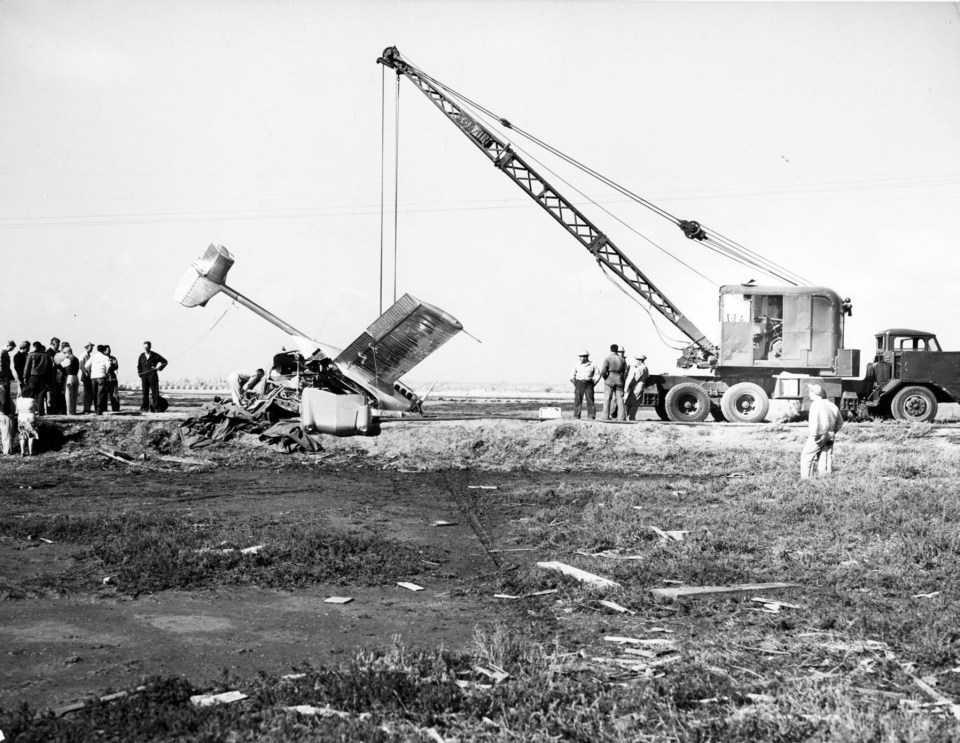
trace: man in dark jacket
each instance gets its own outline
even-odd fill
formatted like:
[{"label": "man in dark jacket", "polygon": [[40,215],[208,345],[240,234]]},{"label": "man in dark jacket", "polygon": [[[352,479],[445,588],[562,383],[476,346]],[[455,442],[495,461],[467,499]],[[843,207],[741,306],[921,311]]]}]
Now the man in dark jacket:
[{"label": "man in dark jacket", "polygon": [[13,367],[21,391],[22,391],[26,381],[23,375],[27,356],[30,351],[30,343],[24,340],[20,345],[17,352],[13,356]]},{"label": "man in dark jacket", "polygon": [[141,412],[157,412],[159,405],[159,381],[158,372],[167,366],[167,360],[152,350],[152,345],[150,341],[145,341],[143,345],[144,351],[139,357],[137,368],[142,384],[142,397]]},{"label": "man in dark jacket", "polygon": [[12,362],[10,354],[16,347],[15,341],[10,340],[0,352],[0,414],[9,415],[12,411],[12,401],[10,395],[10,382],[14,379],[12,367]]},{"label": "man in dark jacket", "polygon": [[46,411],[44,398],[47,390],[51,384],[54,369],[51,357],[44,349],[40,342],[34,342],[32,352],[27,356],[24,368],[24,377],[28,392],[28,396],[32,396],[36,401],[38,415],[44,415]]},{"label": "man in dark jacket", "polygon": [[604,360],[601,370],[601,375],[605,383],[605,395],[603,411],[603,419],[610,419],[612,405],[616,405],[617,418],[622,421],[626,419],[623,394],[626,364],[623,358],[619,355],[617,343],[610,346],[611,354]]}]

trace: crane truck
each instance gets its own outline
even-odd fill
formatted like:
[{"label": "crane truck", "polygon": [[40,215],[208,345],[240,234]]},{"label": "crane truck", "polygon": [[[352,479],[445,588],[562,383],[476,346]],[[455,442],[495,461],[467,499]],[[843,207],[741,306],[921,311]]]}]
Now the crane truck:
[{"label": "crane truck", "polygon": [[[860,350],[844,348],[844,318],[852,313],[850,301],[826,286],[739,284],[719,287],[720,343],[714,344],[581,210],[549,184],[516,150],[468,111],[458,95],[403,58],[396,47],[388,47],[376,61],[410,81],[498,168],[587,249],[604,270],[608,270],[683,333],[690,341],[676,365],[685,373],[651,375],[639,400],[642,407],[652,407],[662,420],[699,422],[711,415],[717,420],[758,423],[767,416],[771,399],[794,400],[807,407],[806,386],[814,381],[847,414],[862,407],[873,416],[928,423],[934,419],[939,403],[960,401],[960,352],[942,352],[934,334],[910,329],[888,329],[877,334],[875,356],[860,379]],[[690,239],[707,242],[715,239],[698,221],[677,219],[661,211]],[[501,126],[512,128],[510,121],[499,119]]]}]

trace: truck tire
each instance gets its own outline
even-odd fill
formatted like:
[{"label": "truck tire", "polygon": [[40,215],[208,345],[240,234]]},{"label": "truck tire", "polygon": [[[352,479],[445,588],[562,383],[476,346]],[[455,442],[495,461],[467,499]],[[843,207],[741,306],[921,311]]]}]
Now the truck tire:
[{"label": "truck tire", "polygon": [[667,392],[665,400],[666,413],[671,421],[680,422],[703,422],[709,414],[711,405],[709,397],[700,385],[692,382],[684,382],[673,387]]},{"label": "truck tire", "polygon": [[746,423],[759,423],[765,418],[769,410],[769,399],[764,389],[755,383],[741,382],[727,389],[721,399],[721,410],[728,421]]},{"label": "truck tire", "polygon": [[931,422],[935,419],[939,405],[934,395],[929,389],[919,386],[907,386],[898,391],[891,400],[890,407],[892,415],[896,420],[910,422]]}]

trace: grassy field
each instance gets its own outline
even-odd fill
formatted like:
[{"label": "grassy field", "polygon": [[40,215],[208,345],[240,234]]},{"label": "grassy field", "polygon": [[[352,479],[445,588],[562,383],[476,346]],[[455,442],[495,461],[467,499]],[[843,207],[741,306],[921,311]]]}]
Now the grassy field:
[{"label": "grassy field", "polygon": [[[464,588],[477,596],[510,595],[501,625],[477,630],[472,648],[360,648],[337,663],[313,664],[307,653],[297,676],[223,677],[214,688],[197,688],[189,677],[149,678],[131,694],[61,716],[31,706],[0,711],[0,730],[14,741],[89,740],[668,741],[960,741],[960,448],[930,426],[849,425],[840,436],[834,476],[800,483],[796,476],[800,431],[771,425],[728,437],[720,427],[622,427],[560,423],[523,437],[488,427],[438,434],[433,461],[416,454],[432,445],[428,436],[411,455],[401,440],[354,444],[372,448],[372,467],[419,457],[421,467],[471,466],[503,472],[526,465],[527,477],[508,492],[483,492],[483,508],[497,510],[522,501],[526,515],[512,522],[507,541],[517,550],[533,550],[537,560],[557,560],[617,581],[621,587],[603,591],[521,560]],[[71,517],[32,514],[2,523],[2,535],[18,539],[41,532],[85,547],[84,558],[122,575],[125,590],[139,593],[249,582],[290,590],[335,576],[347,581],[389,582],[414,570],[425,554],[389,539],[333,532],[317,524],[256,523],[240,518],[211,525],[174,513]],[[711,586],[762,582],[797,583],[793,590],[670,601],[650,592],[664,586]],[[594,478],[537,477],[536,460],[551,472],[577,467],[576,452],[586,458],[611,457]],[[294,545],[245,560],[236,554],[197,550],[265,541]],[[239,689],[248,698],[234,704],[198,708],[189,701],[193,694]],[[7,600],[38,590],[83,591],[83,581],[7,586]],[[659,536],[651,527],[683,533],[680,541]],[[613,600],[625,613],[602,604]]]}]

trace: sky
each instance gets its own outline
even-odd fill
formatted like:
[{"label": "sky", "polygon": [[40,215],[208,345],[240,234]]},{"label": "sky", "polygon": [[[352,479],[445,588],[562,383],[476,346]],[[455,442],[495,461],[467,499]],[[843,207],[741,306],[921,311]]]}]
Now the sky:
[{"label": "sky", "polygon": [[[960,210],[960,9],[953,3],[386,2],[118,1],[59,2],[0,0],[0,337],[109,343],[129,374],[146,338],[169,362],[166,379],[224,377],[231,369],[264,365],[289,340],[282,332],[221,295],[202,308],[186,309],[172,299],[180,276],[211,242],[225,246],[236,258],[229,285],[320,341],[344,348],[393,300],[393,285],[458,317],[466,329],[407,376],[409,381],[564,383],[582,347],[600,361],[612,342],[646,355],[653,373],[674,368],[678,332],[608,280],[585,250],[492,164],[411,84],[375,62],[389,45],[426,73],[681,219],[693,219],[854,302],[845,340],[869,361],[875,332],[891,326],[936,331],[944,348],[960,350],[960,253],[954,221]],[[710,339],[719,340],[718,285],[771,279],[688,241],[673,224],[518,141],[561,193],[577,204]]]}]

